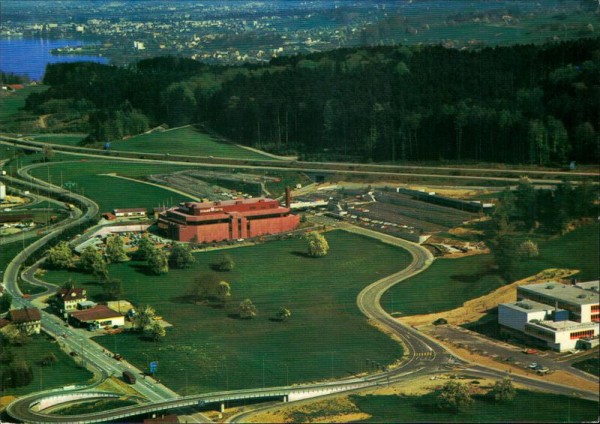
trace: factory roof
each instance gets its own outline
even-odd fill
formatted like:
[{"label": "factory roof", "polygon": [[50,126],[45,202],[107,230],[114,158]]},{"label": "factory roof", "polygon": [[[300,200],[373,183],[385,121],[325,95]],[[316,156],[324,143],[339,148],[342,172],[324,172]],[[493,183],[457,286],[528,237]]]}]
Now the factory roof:
[{"label": "factory roof", "polygon": [[599,293],[584,289],[576,286],[564,284],[556,282],[545,283],[519,286],[518,293],[526,293],[535,294],[551,298],[555,300],[577,305],[586,305],[600,302],[599,301]]},{"label": "factory roof", "polygon": [[593,291],[598,292],[600,291],[600,280],[593,280],[595,281],[582,282],[576,283],[575,286],[581,288],[585,290],[589,290]]},{"label": "factory roof", "polygon": [[520,311],[525,312],[532,312],[549,311],[555,307],[549,305],[538,302],[532,300],[526,299],[527,300],[516,301],[518,302],[504,303],[500,305],[507,307],[511,309]]},{"label": "factory roof", "polygon": [[563,321],[557,321],[543,320],[545,321],[534,322],[530,322],[526,324],[531,325],[542,327],[555,331],[561,331],[584,330],[596,328],[600,325],[593,322],[581,323],[567,320]]}]

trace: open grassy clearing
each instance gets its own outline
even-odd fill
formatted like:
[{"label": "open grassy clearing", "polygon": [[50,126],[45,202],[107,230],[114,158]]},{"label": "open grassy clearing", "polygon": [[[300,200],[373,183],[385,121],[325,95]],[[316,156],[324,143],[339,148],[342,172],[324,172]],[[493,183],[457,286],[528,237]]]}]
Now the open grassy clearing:
[{"label": "open grassy clearing", "polygon": [[393,287],[383,295],[381,303],[386,310],[391,313],[397,312],[403,315],[413,315],[430,313],[453,309],[461,305],[466,301],[483,295],[501,286],[504,282],[500,276],[491,272],[492,258],[488,255],[476,255],[467,257],[454,259],[438,259],[425,271]]},{"label": "open grassy clearing", "polygon": [[372,416],[362,422],[472,422],[476,423],[485,422],[581,422],[597,420],[598,402],[591,401],[560,395],[555,395],[523,390],[517,390],[517,397],[512,402],[498,403],[484,395],[475,395],[473,404],[457,413],[440,410],[436,403],[436,392],[420,396],[384,395],[350,396],[351,401],[363,412]]},{"label": "open grassy clearing", "polygon": [[[237,265],[233,271],[222,274],[222,278],[232,283],[231,305],[235,306],[243,299],[250,298],[259,310],[259,316],[252,320],[241,320],[228,315],[228,310],[189,303],[185,296],[194,277],[210,270],[210,265],[220,258],[224,252],[215,251],[196,254],[197,262],[188,270],[172,270],[165,276],[145,275],[145,264],[132,262],[110,266],[110,275],[123,281],[124,298],[138,304],[152,304],[165,320],[175,326],[167,329],[167,336],[157,344],[142,340],[135,334],[97,337],[97,341],[112,350],[116,350],[142,370],[149,359],[160,361],[157,377],[175,390],[183,393],[262,386],[268,386],[346,376],[364,371],[366,357],[388,365],[402,356],[401,346],[368,324],[356,306],[356,295],[369,283],[406,267],[411,258],[406,251],[368,238],[340,231],[326,234],[332,250],[327,257],[317,259],[305,257],[306,241],[298,239],[277,241],[251,247],[227,250]],[[69,278],[87,288],[92,298],[102,291],[91,276],[75,272],[53,271],[46,274],[46,280],[60,285]],[[292,310],[292,317],[284,323],[270,320],[281,305]]]},{"label": "open grassy clearing", "polygon": [[572,366],[576,368],[596,376],[600,376],[600,358],[597,354],[596,356],[574,363]]},{"label": "open grassy clearing", "polygon": [[10,243],[5,243],[2,241],[0,241],[0,270],[3,271],[12,259],[27,246],[39,239],[41,237],[35,237],[27,239],[15,241]]},{"label": "open grassy clearing", "polygon": [[[563,236],[556,236],[549,239],[538,238],[531,238],[538,243],[539,251],[539,257],[525,261],[519,263],[517,279],[525,278],[547,268],[564,268],[579,269],[581,272],[575,276],[581,281],[598,279],[600,272],[600,263],[598,259],[600,252],[599,246],[600,240],[600,224],[594,223],[576,229]],[[529,239],[524,235],[523,240]]]},{"label": "open grassy clearing", "polygon": [[81,193],[97,202],[100,207],[101,211],[109,211],[115,208],[142,207],[150,208],[162,205],[173,205],[192,199],[177,193],[147,184],[117,178],[102,174],[115,173],[122,176],[137,178],[155,172],[167,172],[181,168],[176,166],[130,163],[99,161],[81,161],[57,164],[52,162],[48,165],[31,170],[31,174],[36,177],[57,184],[73,183],[72,188],[73,192]]},{"label": "open grassy clearing", "polygon": [[265,155],[242,148],[230,143],[219,141],[207,134],[190,126],[180,128],[136,136],[126,140],[120,140],[111,142],[111,150],[128,151],[144,153],[157,153],[178,155],[201,156],[210,156],[224,158],[247,159],[273,159]]},{"label": "open grassy clearing", "polygon": [[84,134],[46,134],[33,136],[30,138],[38,142],[44,142],[54,144],[70,146],[78,146],[81,140],[82,140],[87,136]]},{"label": "open grassy clearing", "polygon": [[[92,377],[92,373],[82,368],[69,356],[60,349],[57,342],[45,335],[35,335],[29,337],[27,344],[23,346],[4,346],[4,348],[9,350],[16,360],[25,360],[31,367],[33,371],[33,380],[29,385],[16,388],[5,388],[1,395],[22,395],[42,390],[60,387],[68,385],[85,383]],[[53,353],[59,361],[49,366],[43,366],[39,363],[48,353]],[[8,365],[2,362],[0,366],[2,373],[6,372]]]},{"label": "open grassy clearing", "polygon": [[54,408],[50,413],[54,415],[66,416],[71,415],[87,414],[124,407],[136,405],[137,402],[130,400],[107,398],[108,399],[93,400],[81,402],[58,408]]},{"label": "open grassy clearing", "polygon": [[4,127],[4,125],[10,123],[15,114],[23,114],[22,109],[25,105],[25,99],[29,94],[44,91],[49,87],[41,85],[36,86],[28,86],[21,90],[18,90],[13,93],[0,95],[0,127]]},{"label": "open grassy clearing", "polygon": [[[476,255],[468,257],[453,259],[437,259],[430,268],[418,275],[393,287],[382,298],[382,305],[390,313],[397,312],[403,315],[412,315],[432,313],[453,309],[460,306],[466,301],[479,297],[492,291],[505,283],[503,279],[492,271],[493,259],[492,255]],[[524,278],[549,268],[573,268],[582,270],[577,276],[580,280],[598,279],[598,263],[599,247],[598,224],[592,224],[575,230],[563,236],[547,240],[537,240],[540,253],[539,257],[518,263],[517,279]]]}]

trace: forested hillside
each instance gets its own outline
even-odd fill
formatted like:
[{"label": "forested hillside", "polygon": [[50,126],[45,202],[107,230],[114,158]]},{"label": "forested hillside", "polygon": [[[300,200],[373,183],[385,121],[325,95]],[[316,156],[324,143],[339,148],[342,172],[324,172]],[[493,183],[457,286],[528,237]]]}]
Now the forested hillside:
[{"label": "forested hillside", "polygon": [[233,67],[209,66],[188,59],[160,58],[145,60],[126,68],[87,63],[49,65],[44,82],[52,87],[46,93],[31,95],[26,108],[41,113],[66,113],[74,108],[89,115],[89,141],[105,141],[138,133],[151,126],[165,123],[171,126],[202,123],[236,142],[277,152],[297,152],[306,158],[376,161],[425,160],[463,160],[562,165],[568,161],[597,162],[600,131],[600,39],[583,39],[567,42],[458,51],[437,46],[408,47],[404,46],[344,49],[304,56],[275,58],[268,64]]}]

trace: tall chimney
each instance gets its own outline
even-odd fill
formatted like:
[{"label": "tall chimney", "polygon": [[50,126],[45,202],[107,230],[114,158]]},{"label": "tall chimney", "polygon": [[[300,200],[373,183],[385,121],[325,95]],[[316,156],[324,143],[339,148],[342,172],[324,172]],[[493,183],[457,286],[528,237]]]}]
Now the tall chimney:
[{"label": "tall chimney", "polygon": [[287,186],[285,190],[285,204],[286,208],[290,208],[291,202],[291,190],[289,186]]}]

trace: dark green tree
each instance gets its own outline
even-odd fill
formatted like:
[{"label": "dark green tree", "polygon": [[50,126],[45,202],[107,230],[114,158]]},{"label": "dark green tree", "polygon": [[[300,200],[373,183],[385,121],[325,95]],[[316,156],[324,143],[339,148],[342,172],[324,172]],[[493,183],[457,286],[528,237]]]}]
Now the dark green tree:
[{"label": "dark green tree", "polygon": [[61,241],[55,246],[50,248],[47,252],[47,256],[46,263],[51,267],[59,269],[67,269],[75,267],[75,257],[70,247],[67,242]]},{"label": "dark green tree", "polygon": [[215,268],[220,271],[230,271],[234,269],[235,267],[235,263],[231,257],[230,255],[224,254],[220,261],[215,264],[214,265]]},{"label": "dark green tree", "polygon": [[6,312],[11,309],[10,308],[12,303],[13,298],[11,294],[5,290],[0,298],[0,313],[2,313]]},{"label": "dark green tree", "polygon": [[106,257],[110,263],[114,263],[123,262],[129,260],[129,258],[125,251],[125,247],[124,242],[122,237],[118,235],[113,235],[108,238],[106,245]]},{"label": "dark green tree", "polygon": [[437,398],[437,404],[439,408],[456,412],[469,406],[473,401],[469,392],[468,386],[462,383],[452,380],[450,380],[444,384]]},{"label": "dark green tree", "polygon": [[168,273],[169,269],[169,263],[167,254],[163,250],[157,249],[151,250],[147,260],[149,270],[153,273],[157,275],[164,274]]},{"label": "dark green tree", "polygon": [[512,401],[516,395],[516,391],[511,378],[506,377],[501,380],[496,381],[492,390],[491,393],[496,401],[501,402]]},{"label": "dark green tree", "polygon": [[192,253],[190,245],[181,243],[176,243],[171,250],[169,258],[169,263],[172,268],[182,269],[183,268],[187,268],[196,261]]}]

